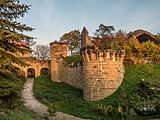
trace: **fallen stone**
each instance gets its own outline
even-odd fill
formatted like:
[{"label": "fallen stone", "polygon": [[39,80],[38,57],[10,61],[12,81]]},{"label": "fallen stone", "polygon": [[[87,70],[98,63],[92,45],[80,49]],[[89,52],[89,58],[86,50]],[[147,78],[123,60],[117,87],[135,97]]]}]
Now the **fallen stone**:
[{"label": "fallen stone", "polygon": [[8,115],[4,112],[0,112],[0,116],[8,117],[6,116]]}]

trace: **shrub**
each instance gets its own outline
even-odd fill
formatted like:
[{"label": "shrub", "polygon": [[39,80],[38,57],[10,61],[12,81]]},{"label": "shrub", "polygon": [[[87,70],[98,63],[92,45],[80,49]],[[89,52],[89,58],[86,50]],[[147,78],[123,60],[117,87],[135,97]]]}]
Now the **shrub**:
[{"label": "shrub", "polygon": [[18,85],[17,82],[18,84],[19,80],[13,79],[8,79],[0,78],[0,107],[8,108],[13,109],[18,105],[18,100],[17,100],[20,96],[19,97],[21,89]]},{"label": "shrub", "polygon": [[160,110],[160,103],[158,103],[155,107],[156,110],[159,114]]},{"label": "shrub", "polygon": [[124,59],[131,61],[132,61],[133,64],[142,63],[151,62],[155,62],[157,63],[160,59],[160,50],[159,45],[155,44],[155,43],[148,40],[148,41],[141,43],[140,44],[138,40],[130,40],[128,41],[124,44],[124,45],[126,53],[126,58]]},{"label": "shrub", "polygon": [[147,82],[143,80],[139,83],[140,89],[136,91],[132,94],[129,97],[130,106],[134,108],[139,115],[144,115],[142,116],[146,115],[144,116],[156,115],[158,112],[158,107],[155,106],[159,103],[160,96],[159,98],[159,94],[156,90],[152,89],[151,90],[152,84],[149,83],[151,82]]},{"label": "shrub", "polygon": [[93,107],[94,109],[95,110],[104,115],[104,116],[108,116],[112,115],[114,111],[114,107],[110,105],[104,106],[106,105],[99,104]]}]

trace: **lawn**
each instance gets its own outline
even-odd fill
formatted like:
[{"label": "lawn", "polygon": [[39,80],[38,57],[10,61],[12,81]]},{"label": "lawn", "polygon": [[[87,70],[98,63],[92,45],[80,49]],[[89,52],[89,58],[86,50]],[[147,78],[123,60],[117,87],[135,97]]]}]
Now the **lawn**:
[{"label": "lawn", "polygon": [[27,111],[27,107],[26,109],[23,105],[21,105],[13,110],[6,109],[0,108],[0,112],[6,112],[4,113],[8,116],[7,117],[2,115],[0,115],[0,120],[46,120],[42,118],[36,114],[28,110]]},{"label": "lawn", "polygon": [[[125,76],[123,81],[121,85],[117,91],[115,93],[108,97],[102,100],[94,102],[88,102],[84,100],[83,99],[83,91],[79,89],[77,89],[65,83],[61,82],[55,82],[51,81],[50,76],[41,76],[35,79],[34,92],[35,95],[38,100],[48,106],[55,106],[57,110],[68,114],[83,118],[87,118],[97,120],[106,120],[106,118],[111,119],[130,119],[128,118],[137,119],[144,119],[149,118],[154,116],[155,117],[153,114],[144,116],[143,114],[139,114],[135,115],[135,111],[137,112],[135,108],[139,105],[136,98],[130,100],[130,96],[135,95],[137,95],[139,99],[144,98],[144,101],[148,101],[154,98],[155,97],[155,100],[159,99],[160,97],[156,91],[157,96],[154,96],[151,98],[146,98],[139,95],[143,89],[140,85],[141,84],[143,80],[148,84],[151,86],[160,86],[160,65],[156,64],[148,64],[144,65],[140,64],[138,65],[125,66]],[[106,112],[109,108],[111,111],[107,113]],[[136,101],[138,103],[134,104],[132,104]],[[121,107],[123,111],[119,111]],[[106,107],[104,106],[109,106],[108,105],[112,107]],[[156,116],[157,118],[157,114],[156,112]],[[128,114],[130,114],[129,118]],[[116,111],[120,112],[118,113]]]},{"label": "lawn", "polygon": [[[46,120],[42,118],[38,115],[37,114],[30,111],[23,105],[23,101],[21,99],[20,94],[21,94],[19,91],[18,96],[19,96],[13,104],[8,103],[10,102],[1,103],[1,98],[0,101],[0,120]],[[18,80],[17,85],[20,88],[22,88],[26,80],[23,79],[23,80],[16,79]],[[11,107],[10,109],[10,107],[8,108],[4,106],[14,106],[14,108]],[[4,114],[6,115],[1,115]],[[1,77],[0,79],[1,81]],[[2,104],[4,105],[1,105]]]}]

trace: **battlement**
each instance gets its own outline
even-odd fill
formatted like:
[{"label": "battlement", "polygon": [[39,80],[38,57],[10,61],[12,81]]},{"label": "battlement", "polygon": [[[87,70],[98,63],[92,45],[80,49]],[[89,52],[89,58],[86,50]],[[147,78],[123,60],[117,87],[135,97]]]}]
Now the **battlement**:
[{"label": "battlement", "polygon": [[124,71],[123,63],[125,54],[124,50],[110,50],[112,49],[100,50],[99,48],[89,47],[83,47],[81,53],[83,60],[83,73],[84,77],[83,82],[84,83],[83,92],[84,99],[90,101],[95,101],[100,100],[112,94],[117,90],[121,83],[123,79]]},{"label": "battlement", "polygon": [[123,61],[124,59],[125,51],[123,50],[112,50],[110,49],[102,50],[90,48],[85,47],[85,49],[84,47],[82,51],[81,54],[82,52],[82,57],[84,62],[95,61]]}]

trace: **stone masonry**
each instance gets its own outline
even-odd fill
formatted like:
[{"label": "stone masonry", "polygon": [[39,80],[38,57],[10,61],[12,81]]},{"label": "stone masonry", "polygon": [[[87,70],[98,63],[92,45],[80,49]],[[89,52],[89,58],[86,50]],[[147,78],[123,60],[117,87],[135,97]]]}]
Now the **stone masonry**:
[{"label": "stone masonry", "polygon": [[124,55],[124,51],[106,50],[102,51],[93,49],[86,48],[82,51],[83,61],[83,69],[84,79],[83,96],[85,100],[91,101],[95,101],[100,100],[112,94],[117,90],[121,83],[123,79],[124,72],[123,63]]},{"label": "stone masonry", "polygon": [[34,59],[31,57],[24,57],[20,59],[23,59],[27,64],[28,62],[29,66],[24,66],[26,67],[20,66],[17,65],[17,68],[18,66],[21,70],[22,71],[24,72],[24,76],[27,77],[29,67],[30,68],[31,68],[35,70],[35,77],[37,77],[41,75],[41,71],[43,68],[47,68],[49,71],[50,73],[50,62],[47,60],[38,60]]},{"label": "stone masonry", "polygon": [[65,82],[70,85],[74,87],[79,88],[83,90],[83,98],[88,101],[97,101],[103,99],[108,96],[114,93],[119,87],[123,79],[124,73],[123,60],[124,62],[124,54],[125,54],[124,50],[111,50],[107,49],[105,50],[101,50],[95,46],[93,46],[93,42],[92,41],[88,35],[88,32],[86,28],[84,28],[81,37],[82,37],[81,44],[81,55],[83,60],[83,64],[79,64],[75,66],[71,65],[75,63],[71,63],[68,65],[66,65],[63,59],[67,56],[67,45],[66,43],[58,42],[54,42],[50,44],[51,50],[51,79],[54,81],[61,82]]},{"label": "stone masonry", "polygon": [[51,78],[53,81],[57,81],[57,82],[62,80],[58,79],[61,77],[59,69],[61,68],[58,69],[58,62],[56,61],[59,61],[61,57],[62,58],[67,56],[67,43],[62,42],[58,42],[56,41],[51,43],[50,42],[51,57]]},{"label": "stone masonry", "polygon": [[63,78],[62,80],[66,83],[72,86],[83,90],[83,67],[81,62],[75,63],[77,62],[66,63],[64,60],[63,63],[63,72],[60,73],[63,73]]}]

